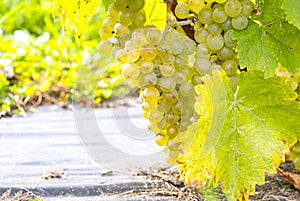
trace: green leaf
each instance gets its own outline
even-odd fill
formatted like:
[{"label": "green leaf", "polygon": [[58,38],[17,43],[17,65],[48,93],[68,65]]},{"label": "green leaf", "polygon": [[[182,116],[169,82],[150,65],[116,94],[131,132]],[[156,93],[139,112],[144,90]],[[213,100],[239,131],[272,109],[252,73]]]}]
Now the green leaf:
[{"label": "green leaf", "polygon": [[286,12],[287,18],[289,22],[294,24],[299,30],[300,28],[300,0],[284,0],[282,7]]},{"label": "green leaf", "polygon": [[284,12],[281,8],[282,0],[275,1],[271,0],[258,0],[258,7],[262,12],[259,14],[253,15],[246,30],[240,31],[234,31],[233,38],[238,40],[237,50],[240,58],[240,63],[241,67],[246,67],[249,69],[264,70],[266,77],[273,76],[279,63],[290,71],[294,73],[300,62],[300,32],[297,28],[290,24],[285,20]]},{"label": "green leaf", "polygon": [[108,10],[109,6],[115,1],[113,0],[102,0],[102,4],[104,5],[106,10]]},{"label": "green leaf", "polygon": [[[255,184],[264,184],[265,173],[276,173],[276,169],[282,160],[284,160],[284,153],[289,152],[289,146],[296,143],[297,136],[300,132],[300,103],[295,101],[296,95],[289,87],[283,84],[281,78],[275,77],[265,79],[262,71],[249,71],[246,73],[241,73],[237,90],[233,92],[230,79],[217,71],[213,71],[213,75],[204,77],[205,86],[196,89],[199,95],[199,107],[201,117],[198,121],[198,129],[196,135],[193,136],[193,141],[179,160],[179,168],[182,172],[182,176],[187,183],[206,184],[207,182],[212,183],[216,186],[221,185],[224,193],[228,195],[235,200],[248,200],[249,195],[255,193]],[[192,140],[187,136],[185,140],[181,135],[183,142]],[[215,126],[220,123],[218,128]]]}]

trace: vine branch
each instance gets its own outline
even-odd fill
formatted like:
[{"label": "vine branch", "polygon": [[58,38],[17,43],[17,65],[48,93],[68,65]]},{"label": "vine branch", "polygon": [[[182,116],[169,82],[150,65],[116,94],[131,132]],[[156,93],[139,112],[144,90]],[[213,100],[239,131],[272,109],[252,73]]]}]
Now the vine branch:
[{"label": "vine branch", "polygon": [[[191,24],[192,22],[191,20],[183,19],[178,18],[175,14],[175,9],[177,4],[178,4],[177,0],[164,0],[168,7],[168,11],[169,13],[169,8],[175,17],[177,22],[179,22],[177,26],[181,26],[186,35],[190,38],[195,41],[194,36],[194,29]],[[168,18],[167,20],[167,25],[168,23]],[[169,14],[166,15],[168,15],[167,19],[169,16]]]}]

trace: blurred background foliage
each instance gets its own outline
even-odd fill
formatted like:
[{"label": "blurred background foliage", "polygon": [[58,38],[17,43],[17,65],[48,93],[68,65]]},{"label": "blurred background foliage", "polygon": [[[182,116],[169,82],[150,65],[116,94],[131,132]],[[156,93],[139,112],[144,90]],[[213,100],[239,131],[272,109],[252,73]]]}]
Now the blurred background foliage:
[{"label": "blurred background foliage", "polygon": [[4,116],[15,114],[26,115],[26,111],[34,111],[35,106],[42,104],[56,103],[64,107],[70,103],[71,99],[76,102],[87,104],[98,104],[104,99],[108,99],[112,96],[129,93],[127,89],[127,83],[121,77],[119,71],[119,67],[115,65],[109,65],[114,62],[111,57],[101,55],[97,52],[96,47],[100,40],[98,31],[102,23],[104,8],[100,7],[98,14],[90,22],[88,34],[79,47],[71,36],[65,36],[59,21],[52,18],[51,0],[0,0],[0,118]]}]

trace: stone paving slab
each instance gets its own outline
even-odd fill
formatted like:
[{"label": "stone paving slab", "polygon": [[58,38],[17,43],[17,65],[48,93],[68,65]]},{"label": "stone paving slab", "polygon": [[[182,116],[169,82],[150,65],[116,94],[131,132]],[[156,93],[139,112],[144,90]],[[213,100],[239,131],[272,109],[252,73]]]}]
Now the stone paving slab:
[{"label": "stone paving slab", "polygon": [[[39,107],[37,113],[33,114],[29,114],[27,118],[19,117],[14,117],[0,120],[0,195],[8,188],[12,188],[13,192],[19,189],[26,189],[40,192],[41,196],[52,197],[51,200],[60,195],[67,196],[96,196],[104,192],[119,193],[130,190],[145,188],[145,185],[152,185],[143,177],[132,176],[130,171],[126,173],[115,170],[109,175],[100,174],[111,169],[105,165],[97,162],[91,157],[83,146],[77,134],[73,111],[69,109],[61,109],[56,105]],[[131,108],[107,109],[98,109],[94,111],[97,121],[102,132],[106,133],[108,139],[112,140],[115,146],[129,153],[143,153],[152,152],[159,149],[155,144],[154,139],[143,142],[136,146],[133,146],[132,142],[126,138],[120,137],[120,131],[124,128],[128,130],[133,129],[128,125],[128,118],[137,127],[142,128],[146,128],[146,123],[142,118],[139,106],[129,107]],[[41,176],[44,171],[51,171],[56,169],[63,169],[64,173],[62,178],[56,178],[48,180],[42,179]],[[149,169],[148,165],[140,164],[140,169]],[[95,146],[105,146],[100,142],[95,142]],[[161,165],[166,166],[163,159]],[[124,114],[125,110],[129,114]],[[130,163],[128,169],[130,170]]]}]

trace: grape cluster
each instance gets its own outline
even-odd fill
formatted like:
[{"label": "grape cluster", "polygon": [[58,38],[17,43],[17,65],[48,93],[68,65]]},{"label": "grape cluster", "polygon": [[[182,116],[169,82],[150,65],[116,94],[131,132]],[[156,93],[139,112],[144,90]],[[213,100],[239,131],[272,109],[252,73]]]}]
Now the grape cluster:
[{"label": "grape cluster", "polygon": [[236,51],[236,42],[232,38],[233,30],[244,30],[248,24],[248,18],[252,13],[254,6],[250,0],[192,0],[180,1],[173,11],[178,19],[193,19],[190,25],[195,31],[193,40],[182,34],[178,30],[171,28],[163,32],[152,25],[144,25],[146,20],[144,6],[144,0],[115,0],[108,10],[107,16],[104,20],[100,33],[102,40],[97,48],[104,54],[109,53],[122,65],[122,75],[135,85],[141,88],[140,98],[142,102],[143,115],[148,121],[148,128],[155,133],[157,145],[166,146],[169,156],[169,162],[173,163],[180,153],[179,144],[172,141],[181,132],[185,131],[190,124],[200,118],[195,105],[196,95],[193,89],[195,85],[202,84],[201,77],[206,74],[211,74],[212,70],[224,70],[233,81],[237,81],[238,59]]},{"label": "grape cluster", "polygon": [[158,29],[153,27],[136,30],[122,38],[119,38],[119,44],[113,50],[113,55],[115,59],[122,63],[122,75],[136,85],[142,89],[140,96],[142,103],[143,115],[148,121],[148,128],[156,134],[156,143],[161,146],[168,146],[168,151],[171,158],[175,159],[178,154],[178,144],[171,141],[179,132],[183,131],[191,124],[193,119],[197,119],[198,115],[194,112],[195,96],[191,80],[195,72],[190,64],[189,66],[189,58],[196,50],[196,43],[189,38],[173,30],[168,30],[163,40],[163,33]]},{"label": "grape cluster", "polygon": [[[102,26],[99,32],[100,35],[103,40],[99,45],[99,49],[109,50],[111,45],[109,39],[114,36],[121,36],[127,34],[132,30],[140,28],[143,28],[146,20],[146,14],[143,8],[146,0],[115,0],[109,7],[106,17],[103,21]],[[102,51],[105,52],[110,52],[108,51]]]},{"label": "grape cluster", "polygon": [[235,49],[236,47],[236,42],[232,38],[233,30],[244,30],[248,25],[248,20],[254,8],[254,4],[249,0],[190,0],[188,1],[178,3],[175,9],[175,15],[179,18],[188,18],[191,12],[196,19],[194,26],[195,33],[194,37],[197,43],[199,43],[195,56],[195,61],[194,68],[200,74],[198,75],[210,74],[212,70],[223,69],[232,80],[236,82],[239,60]]}]

